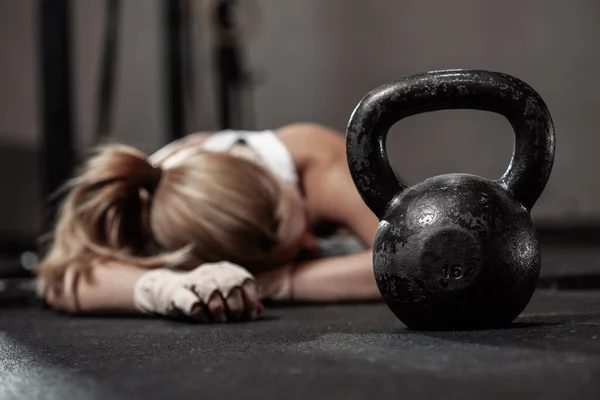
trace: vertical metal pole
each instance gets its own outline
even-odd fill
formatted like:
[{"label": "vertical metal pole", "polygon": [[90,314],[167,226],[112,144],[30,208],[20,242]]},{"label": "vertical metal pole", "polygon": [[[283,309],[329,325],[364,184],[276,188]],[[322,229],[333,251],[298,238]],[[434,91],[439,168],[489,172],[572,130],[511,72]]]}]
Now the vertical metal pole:
[{"label": "vertical metal pole", "polygon": [[98,84],[98,107],[96,131],[96,140],[102,140],[112,133],[112,116],[113,112],[115,80],[118,56],[118,52],[121,10],[122,6],[121,0],[106,0],[106,11],[104,33],[104,39],[100,69],[100,78]]},{"label": "vertical metal pole", "polygon": [[[232,104],[232,98],[231,94],[234,78],[237,72],[235,67],[236,55],[231,43],[227,43],[226,39],[220,34],[215,48],[215,52],[217,83],[217,96],[219,107],[219,129],[233,129]],[[215,12],[215,22],[221,31],[225,31],[230,30],[233,26],[233,10],[234,2],[227,0],[215,0],[217,4]]]},{"label": "vertical metal pole", "polygon": [[[53,193],[71,176],[75,161],[75,153],[72,120],[71,45],[70,18],[70,0],[39,0],[38,16],[39,20],[39,47],[41,62],[41,115],[42,119],[41,164],[43,193],[45,201]],[[47,215],[43,228],[46,232],[53,217]]]},{"label": "vertical metal pole", "polygon": [[182,40],[183,36],[182,31],[182,19],[186,16],[189,11],[189,0],[164,0],[165,25],[166,57],[167,104],[169,132],[169,140],[175,140],[185,136],[185,82],[183,78],[183,61]]}]

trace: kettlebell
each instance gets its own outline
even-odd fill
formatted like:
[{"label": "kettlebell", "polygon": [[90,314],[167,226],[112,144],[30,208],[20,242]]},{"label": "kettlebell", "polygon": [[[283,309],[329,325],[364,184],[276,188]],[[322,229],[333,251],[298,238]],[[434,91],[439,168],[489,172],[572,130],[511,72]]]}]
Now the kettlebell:
[{"label": "kettlebell", "polygon": [[[511,324],[525,308],[533,295],[541,266],[540,244],[529,213],[547,184],[554,161],[555,142],[553,122],[549,110],[540,95],[526,83],[511,75],[481,70],[442,70],[413,75],[375,88],[360,101],[352,113],[346,132],[346,145],[348,164],[353,181],[364,202],[380,221],[373,245],[373,265],[377,286],[387,304],[396,317],[411,330],[485,329],[506,327]],[[490,180],[472,174],[456,173],[432,177],[409,187],[398,180],[389,163],[386,148],[386,137],[393,124],[412,115],[445,109],[473,109],[493,112],[504,116],[511,124],[515,137],[512,159],[504,175],[497,180]]]}]

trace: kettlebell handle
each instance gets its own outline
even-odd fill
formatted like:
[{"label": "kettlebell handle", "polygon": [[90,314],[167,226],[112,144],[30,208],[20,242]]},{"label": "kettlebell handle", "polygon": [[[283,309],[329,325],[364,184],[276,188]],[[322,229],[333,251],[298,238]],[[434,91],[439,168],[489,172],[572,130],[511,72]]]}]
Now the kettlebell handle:
[{"label": "kettlebell handle", "polygon": [[406,187],[396,177],[387,157],[386,140],[389,129],[400,120],[417,114],[448,109],[474,109],[494,112],[506,117],[514,130],[515,140],[512,159],[504,175],[496,181],[512,197],[530,211],[546,186],[553,165],[555,144],[553,121],[545,103],[538,93],[523,81],[503,73],[478,70],[443,70],[414,75],[381,86],[373,90],[363,98],[352,113],[347,129],[346,146],[349,168],[355,184],[362,198],[375,215],[381,220],[390,204]]}]

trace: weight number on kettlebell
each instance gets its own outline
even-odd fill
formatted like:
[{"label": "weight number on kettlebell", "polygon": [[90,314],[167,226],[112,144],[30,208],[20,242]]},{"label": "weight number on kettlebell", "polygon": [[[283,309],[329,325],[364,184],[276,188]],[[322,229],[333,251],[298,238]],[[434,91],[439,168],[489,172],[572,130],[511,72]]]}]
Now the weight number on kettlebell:
[{"label": "weight number on kettlebell", "polygon": [[462,278],[463,274],[462,268],[457,264],[450,266],[445,266],[441,269],[446,281],[447,280],[454,279],[458,280],[458,279]]}]

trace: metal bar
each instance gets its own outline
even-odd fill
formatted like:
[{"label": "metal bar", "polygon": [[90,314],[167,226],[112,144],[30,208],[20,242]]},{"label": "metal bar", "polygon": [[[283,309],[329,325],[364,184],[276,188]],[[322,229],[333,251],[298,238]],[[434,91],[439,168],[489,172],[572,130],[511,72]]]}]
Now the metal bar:
[{"label": "metal bar", "polygon": [[112,116],[114,99],[115,75],[118,57],[118,51],[120,24],[121,8],[121,0],[106,0],[106,11],[104,33],[104,40],[102,53],[100,77],[98,91],[98,109],[96,133],[96,138],[101,139],[112,133]]},{"label": "metal bar", "polygon": [[[41,155],[41,170],[44,200],[48,199],[72,174],[75,160],[72,113],[71,51],[70,30],[70,0],[39,0],[38,6],[39,30],[39,47],[41,62],[41,114],[42,124]],[[52,222],[54,212],[49,212],[44,221],[44,232]]]},{"label": "metal bar", "polygon": [[217,79],[217,91],[216,95],[219,106],[219,129],[233,129],[233,123],[232,91],[237,73],[236,68],[236,51],[233,47],[233,45],[225,36],[225,32],[231,31],[234,25],[233,9],[236,3],[231,0],[214,0],[216,4],[214,16],[218,34],[215,49],[215,64]]},{"label": "metal bar", "polygon": [[169,135],[169,140],[175,140],[185,136],[185,92],[183,75],[182,32],[182,14],[189,9],[188,0],[164,0],[165,12],[165,20],[166,62],[167,100]]}]

